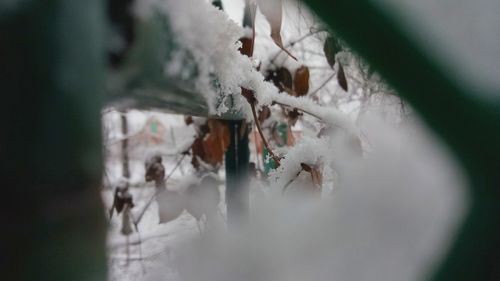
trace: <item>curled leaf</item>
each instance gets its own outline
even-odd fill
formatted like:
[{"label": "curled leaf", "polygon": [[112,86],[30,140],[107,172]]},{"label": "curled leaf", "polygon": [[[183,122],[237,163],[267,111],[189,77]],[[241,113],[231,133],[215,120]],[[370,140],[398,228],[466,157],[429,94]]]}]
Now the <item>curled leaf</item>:
[{"label": "curled leaf", "polygon": [[339,66],[337,74],[337,79],[338,83],[344,91],[348,92],[348,85],[344,70],[342,65],[339,62]]},{"label": "curled leaf", "polygon": [[295,60],[297,60],[295,56],[292,55],[289,51],[284,48],[281,36],[282,14],[282,0],[256,0],[260,10],[265,17],[269,23],[271,30],[271,37],[276,45],[282,49],[286,53]]},{"label": "curled leaf", "polygon": [[304,96],[308,93],[309,89],[309,68],[306,66],[302,66],[295,71],[294,80],[294,92],[295,92],[297,96]]},{"label": "curled leaf", "polygon": [[319,192],[321,191],[322,181],[323,181],[321,171],[321,165],[311,165],[304,163],[300,163],[302,169],[307,172],[310,173],[312,182],[313,183],[314,191]]},{"label": "curled leaf", "polygon": [[200,160],[215,167],[223,163],[224,153],[230,141],[229,138],[229,130],[222,121],[214,119],[208,119],[206,126],[206,130],[200,130],[201,133],[198,136],[194,141],[191,147],[192,151],[192,164],[195,169],[199,169],[200,165],[199,159]]},{"label": "curled leaf", "polygon": [[334,37],[330,36],[329,35],[325,41],[323,49],[326,58],[329,65],[333,68],[334,65],[336,60],[335,59],[336,54],[342,51],[341,45],[339,43]]}]

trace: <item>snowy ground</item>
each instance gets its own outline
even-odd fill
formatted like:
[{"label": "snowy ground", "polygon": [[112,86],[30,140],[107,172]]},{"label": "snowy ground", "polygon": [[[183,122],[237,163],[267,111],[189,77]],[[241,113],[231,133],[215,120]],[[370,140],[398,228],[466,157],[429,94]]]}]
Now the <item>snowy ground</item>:
[{"label": "snowy ground", "polygon": [[[196,220],[185,211],[179,218],[164,224],[158,224],[157,202],[153,202],[148,208],[138,225],[139,233],[135,231],[128,238],[120,233],[122,222],[122,215],[113,215],[109,228],[108,239],[109,281],[115,281],[168,280],[179,280],[174,263],[178,247],[191,240],[200,239],[201,235],[198,229]],[[143,186],[130,189],[136,205],[133,210],[133,214],[140,212],[154,192],[154,187],[150,184],[144,184]],[[112,204],[113,194],[112,190],[104,190],[102,196],[108,210]],[[225,209],[222,197],[220,208],[223,213]],[[224,195],[223,186],[220,186],[221,195]],[[173,180],[169,184],[175,185],[177,181]],[[161,272],[161,280],[157,275]]]},{"label": "snowy ground", "polygon": [[[114,214],[109,222],[108,243],[109,281],[178,280],[177,271],[174,262],[179,247],[192,240],[199,240],[201,236],[196,221],[191,215],[184,211],[180,217],[167,223],[159,224],[158,209],[157,204],[155,200],[147,209],[138,225],[139,233],[135,230],[128,238],[121,233],[123,215]],[[181,160],[180,152],[185,150],[186,143],[191,144],[195,132],[191,126],[186,126],[182,115],[167,114],[158,112],[131,110],[126,113],[128,126],[128,136],[134,136],[142,131],[149,118],[153,117],[160,121],[165,128],[163,142],[156,146],[150,146],[142,143],[129,146],[128,150],[130,177],[128,181],[135,206],[132,210],[133,217],[138,217],[142,210],[153,195],[155,189],[153,183],[145,183],[145,171],[144,164],[147,158],[153,154],[162,154],[166,175],[173,173],[166,183],[170,189],[182,188],[192,178],[194,173],[190,156],[185,157]],[[103,117],[103,121],[105,136],[106,160],[105,164],[104,185],[102,196],[106,209],[110,209],[113,202],[114,189],[123,181],[122,174],[121,144],[120,140],[125,137],[121,131],[120,113],[110,109]],[[224,195],[224,185],[220,186],[221,199],[219,209],[225,214]],[[224,179],[224,167],[219,170],[219,177]],[[175,167],[180,159],[180,165]]]}]

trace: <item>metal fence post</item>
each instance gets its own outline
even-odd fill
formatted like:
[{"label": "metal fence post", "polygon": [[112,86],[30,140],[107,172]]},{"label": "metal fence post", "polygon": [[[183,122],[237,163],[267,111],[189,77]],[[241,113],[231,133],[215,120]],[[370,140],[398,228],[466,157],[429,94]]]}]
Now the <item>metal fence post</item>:
[{"label": "metal fence post", "polygon": [[35,0],[31,1],[13,1],[9,4],[0,4],[0,88],[2,92],[2,108],[0,115],[2,135],[0,139],[0,172],[3,185],[0,218],[2,225],[0,248],[0,263],[2,280],[74,280],[107,280],[106,267],[104,214],[99,193],[101,178],[101,137],[100,114],[105,68],[105,56],[103,38],[105,27],[103,3],[99,0]]},{"label": "metal fence post", "polygon": [[248,186],[249,168],[249,158],[250,154],[249,149],[249,145],[248,130],[246,126],[245,120],[231,120],[227,122],[230,132],[230,144],[226,151],[225,158],[226,180],[226,195],[227,213],[228,225],[236,225],[245,221],[248,214],[249,196]]}]

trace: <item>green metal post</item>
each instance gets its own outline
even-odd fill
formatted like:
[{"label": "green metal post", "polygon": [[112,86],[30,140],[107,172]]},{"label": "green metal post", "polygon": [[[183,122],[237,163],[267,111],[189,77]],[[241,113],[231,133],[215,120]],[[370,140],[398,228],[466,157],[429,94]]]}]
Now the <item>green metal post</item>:
[{"label": "green metal post", "polygon": [[226,180],[226,193],[227,215],[229,225],[237,225],[245,221],[248,213],[249,197],[248,185],[249,169],[249,159],[250,155],[249,148],[248,130],[245,123],[245,120],[231,120],[227,122],[230,133],[230,144],[226,151],[225,158]]},{"label": "green metal post", "polygon": [[105,224],[99,189],[101,178],[101,137],[100,114],[105,64],[103,33],[105,25],[103,3],[98,0],[34,0],[30,1],[9,1],[0,5],[0,87],[2,94],[0,153],[0,172],[2,183],[0,262],[0,275],[2,280],[43,280],[106,281]]}]

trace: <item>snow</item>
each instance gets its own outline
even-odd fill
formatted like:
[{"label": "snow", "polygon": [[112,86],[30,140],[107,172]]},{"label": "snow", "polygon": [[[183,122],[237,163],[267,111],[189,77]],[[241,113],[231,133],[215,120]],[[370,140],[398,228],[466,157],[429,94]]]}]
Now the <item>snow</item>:
[{"label": "snow", "polygon": [[[239,76],[230,72],[236,68],[234,66],[236,57],[240,56],[237,50],[238,46],[237,41],[243,34],[243,29],[228,18],[227,14],[210,5],[207,1],[197,0],[186,0],[182,1],[168,0],[165,1],[145,0],[136,3],[136,10],[139,15],[146,16],[153,11],[159,11],[165,14],[178,41],[191,52],[197,62],[199,71],[198,86],[199,92],[203,94],[207,100],[211,114],[225,112],[217,112],[214,106],[216,103],[216,94],[211,85],[212,82],[211,75],[215,74],[223,86],[223,91],[232,92],[238,89],[235,85]],[[168,68],[171,72],[175,67]]]},{"label": "snow", "polygon": [[[174,221],[159,226],[155,203],[149,208],[140,224],[141,244],[137,233],[130,234],[130,261],[126,266],[125,237],[119,234],[120,216],[112,218],[108,242],[112,280],[197,280],[219,281],[240,280],[387,280],[422,280],[449,245],[451,238],[467,207],[463,173],[451,159],[446,150],[413,115],[401,116],[398,98],[381,94],[390,90],[355,82],[349,93],[341,92],[334,82],[318,93],[322,106],[305,97],[297,98],[281,93],[254,68],[255,61],[239,54],[237,41],[246,31],[229,17],[202,0],[144,0],[137,2],[136,12],[145,17],[152,9],[166,14],[176,35],[200,64],[201,77],[199,86],[208,101],[218,100],[218,94],[211,90],[211,77],[217,77],[227,102],[210,108],[212,114],[222,114],[229,109],[229,99],[247,119],[252,120],[250,107],[240,95],[241,87],[253,90],[258,101],[257,108],[277,102],[306,112],[297,125],[304,134],[292,147],[271,148],[283,157],[280,167],[270,172],[269,182],[252,179],[250,222],[241,228],[227,229],[223,226],[198,233],[196,222],[187,212]],[[132,214],[142,209],[154,192],[152,185],[143,183],[145,154],[159,153],[165,156],[185,150],[196,132],[179,117],[172,118],[164,116],[162,120],[176,128],[174,139],[164,146],[139,151],[131,161],[132,173],[138,188],[130,188],[136,204]],[[169,189],[183,191],[189,186],[200,182],[200,176],[185,162],[167,183]],[[304,192],[311,189],[311,175],[301,170],[300,163],[322,165],[323,185],[322,198],[304,198]],[[269,63],[269,57],[262,55],[272,53],[277,47],[259,37],[267,27],[258,24],[256,59]],[[136,132],[143,125],[150,113],[132,111],[128,116],[131,121],[129,132]],[[347,72],[351,71],[352,79],[362,79],[356,65],[362,63],[348,54],[342,54]],[[109,158],[107,165],[111,175],[120,175],[120,162]],[[328,68],[317,81],[311,81],[311,89],[320,84],[335,71]],[[163,163],[168,174],[178,160],[174,157],[164,157]],[[277,60],[292,69],[298,65],[280,54]],[[166,66],[167,73],[181,71],[181,66],[174,63]],[[109,130],[109,140],[122,138],[115,127]],[[272,117],[262,125],[276,121],[280,114],[275,105]],[[102,196],[109,207],[112,192],[105,189]],[[308,43],[318,47],[317,37],[311,37]],[[292,30],[286,30],[285,38],[294,37]],[[112,112],[109,118],[115,121],[119,120]],[[323,136],[316,137],[321,129],[325,132]],[[296,7],[284,13],[298,12]],[[281,190],[290,182],[284,195]],[[258,14],[256,19],[263,22],[262,15]],[[205,120],[193,118],[196,124]]]},{"label": "snow", "polygon": [[[333,125],[338,125],[350,130],[354,129],[351,119],[334,107],[320,107],[311,100],[304,97],[297,99],[284,95],[279,94],[277,89],[273,84],[264,81],[264,78],[260,72],[256,71],[252,60],[238,52],[239,44],[238,39],[245,34],[245,30],[229,18],[226,13],[215,8],[205,1],[199,0],[190,0],[180,1],[168,0],[162,1],[144,0],[137,3],[136,12],[142,16],[147,16],[153,9],[162,11],[169,20],[176,38],[193,54],[200,68],[199,87],[200,92],[204,94],[210,108],[210,114],[219,115],[226,113],[228,109],[227,102],[229,96],[234,106],[231,110],[241,111],[249,121],[252,115],[249,106],[240,95],[241,87],[245,87],[254,91],[258,101],[258,106],[270,105],[275,100],[316,114],[326,122]],[[213,73],[220,84],[222,93],[217,93],[210,87]],[[168,71],[175,71],[175,69],[181,69],[175,61],[167,67]],[[222,101],[217,108],[213,107],[219,99],[219,94],[223,94]],[[298,62],[295,67],[301,66]]]},{"label": "snow", "polygon": [[[448,236],[456,227],[464,212],[464,194],[459,191],[464,185],[457,171],[445,156],[441,147],[427,135],[426,131],[416,123],[398,129],[377,122],[381,141],[374,144],[377,148],[366,160],[345,164],[351,167],[340,168],[340,180],[343,185],[321,201],[311,200],[285,200],[286,197],[274,196],[253,202],[252,220],[247,227],[234,233],[229,232],[215,238],[202,247],[196,248],[188,262],[191,270],[186,280],[385,280],[422,280],[442,254],[450,242]],[[303,155],[299,146],[296,156]],[[288,170],[292,174],[295,167],[289,166]],[[313,141],[315,145],[321,146],[320,141]],[[332,148],[329,154],[337,152]],[[315,154],[307,160],[314,159]]]},{"label": "snow", "polygon": [[[139,260],[138,234],[134,233],[129,237],[130,261],[126,266],[125,238],[119,233],[121,216],[115,216],[111,222],[108,246],[112,280],[194,280],[333,280],[373,280],[374,276],[383,280],[422,280],[448,247],[450,240],[449,235],[454,232],[466,209],[463,174],[452,161],[443,146],[415,119],[402,123],[388,122],[373,110],[357,122],[371,148],[362,158],[355,158],[349,150],[349,135],[332,133],[320,138],[304,137],[294,146],[287,150],[281,167],[271,173],[270,184],[254,181],[252,188],[251,221],[244,228],[227,231],[223,228],[213,233],[205,230],[200,236],[194,219],[186,213],[176,220],[159,226],[154,202],[139,225],[143,258]],[[324,190],[322,200],[280,194],[287,179],[294,178],[302,162],[313,164],[320,159],[325,165],[325,185],[333,184],[333,189]],[[154,192],[151,184],[131,189],[136,204],[133,214],[142,209],[146,201]],[[187,173],[186,177],[176,175],[166,184],[175,189],[182,189],[200,179]],[[310,184],[309,174],[303,172],[294,182],[290,190],[307,189]],[[102,195],[109,208],[112,192],[106,189]],[[171,159],[163,162],[167,167],[173,163]]]}]

